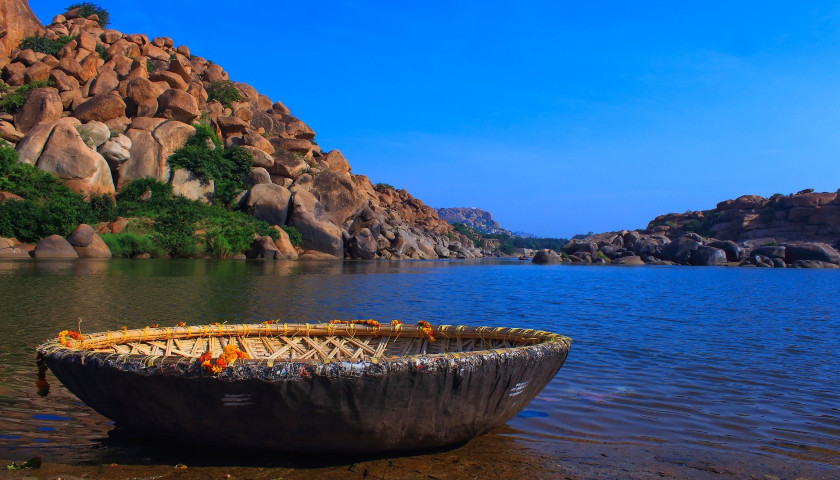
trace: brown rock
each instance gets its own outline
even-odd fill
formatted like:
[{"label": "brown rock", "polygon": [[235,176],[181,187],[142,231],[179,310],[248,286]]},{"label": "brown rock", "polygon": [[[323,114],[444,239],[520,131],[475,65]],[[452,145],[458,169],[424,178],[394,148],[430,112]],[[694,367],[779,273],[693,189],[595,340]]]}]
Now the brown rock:
[{"label": "brown rock", "polygon": [[39,61],[38,55],[31,49],[25,49],[19,51],[14,57],[11,61],[23,63],[27,67],[32,65]]},{"label": "brown rock", "polygon": [[71,110],[73,105],[78,105],[82,103],[82,97],[81,92],[77,89],[73,90],[65,91],[59,93],[61,99],[62,105],[65,110]]},{"label": "brown rock", "polygon": [[141,51],[142,55],[150,58],[162,61],[168,61],[169,55],[166,51],[161,48],[149,43],[148,43],[141,46]]},{"label": "brown rock", "polygon": [[78,247],[85,247],[91,244],[93,240],[93,235],[95,235],[94,229],[89,225],[85,224],[81,224],[67,237],[67,241],[73,246]]},{"label": "brown rock", "polygon": [[102,41],[108,44],[113,44],[122,38],[122,33],[116,30],[112,29],[108,29],[102,33],[100,37]]},{"label": "brown rock", "polygon": [[310,193],[315,196],[321,204],[326,215],[335,225],[340,226],[359,215],[368,204],[364,196],[357,192],[349,174],[340,175],[333,172],[325,172],[314,177]]},{"label": "brown rock", "polygon": [[97,44],[96,39],[94,36],[86,32],[81,32],[76,38],[79,48],[86,50],[90,52],[94,52]]},{"label": "brown rock", "polygon": [[143,130],[152,131],[162,124],[166,122],[167,120],[163,118],[141,117],[136,117],[131,120],[130,128],[138,129]]},{"label": "brown rock", "polygon": [[182,90],[174,89],[170,88],[162,93],[157,99],[159,105],[159,109],[157,115],[182,122],[188,123],[195,119],[199,114],[197,103],[193,96]]},{"label": "brown rock", "polygon": [[160,158],[161,165],[168,165],[166,162],[169,156],[176,150],[184,145],[195,132],[195,127],[175,120],[171,120],[162,124],[154,130],[153,135],[154,139],[161,145]]},{"label": "brown rock", "polygon": [[27,67],[24,63],[20,62],[14,62],[6,65],[3,69],[3,78],[7,80],[7,83],[13,77],[19,77],[21,82],[23,81],[23,75]]},{"label": "brown rock", "polygon": [[244,181],[245,185],[252,187],[256,185],[272,183],[270,175],[265,168],[259,167],[254,167]]},{"label": "brown rock", "polygon": [[183,81],[186,86],[191,83],[193,79],[192,78],[191,68],[188,61],[184,60],[180,57],[176,55],[176,56],[170,63],[169,68],[169,72],[173,74],[178,75]]},{"label": "brown rock", "polygon": [[344,248],[341,231],[336,225],[332,223],[321,205],[313,195],[305,191],[297,191],[292,198],[291,223],[301,232],[303,239],[303,247],[332,255],[338,258],[344,258]]},{"label": "brown rock", "polygon": [[104,143],[99,150],[99,152],[105,159],[108,162],[112,169],[118,169],[120,165],[130,157],[131,141],[128,137],[122,134],[119,134]]},{"label": "brown rock", "polygon": [[292,244],[288,235],[282,228],[276,225],[272,225],[270,228],[278,232],[278,239],[274,241],[274,243],[278,251],[278,258],[294,260],[298,259],[298,252]]},{"label": "brown rock", "polygon": [[161,181],[168,181],[169,168],[159,163],[161,146],[153,137],[151,131],[130,128],[124,133],[132,142],[129,159],[122,164],[117,172],[117,188],[121,189],[132,180],[148,177],[152,177]]},{"label": "brown rock", "polygon": [[76,120],[68,117],[62,119],[57,122],[36,164],[41,169],[52,173],[64,181],[65,185],[75,192],[90,195],[114,194],[115,190],[110,170],[107,163],[102,156],[87,146],[76,129]]},{"label": "brown rock", "polygon": [[280,258],[280,253],[271,237],[269,236],[260,236],[255,239],[250,249],[245,252],[246,258],[251,259],[259,259],[274,260]]},{"label": "brown rock", "polygon": [[55,125],[55,122],[46,122],[35,125],[16,146],[20,162],[27,163],[31,165],[35,165],[42,152],[45,145],[50,136]]},{"label": "brown rock", "polygon": [[249,130],[244,137],[245,145],[253,146],[261,150],[267,154],[270,155],[274,153],[275,149],[271,142],[258,133],[252,130]]},{"label": "brown rock", "polygon": [[302,121],[293,117],[289,117],[289,118],[285,125],[285,130],[287,134],[299,139],[306,139],[310,140],[315,138],[315,132]]},{"label": "brown rock", "polygon": [[219,117],[216,121],[219,128],[225,136],[244,133],[247,130],[249,123],[237,117]]},{"label": "brown rock", "polygon": [[325,157],[323,161],[328,165],[330,171],[340,174],[346,173],[350,172],[350,168],[349,164],[345,158],[338,149],[328,152]]},{"label": "brown rock", "polygon": [[7,202],[5,201],[12,200],[24,200],[23,198],[15,194],[13,194],[9,192],[0,191],[0,204],[3,204]]},{"label": "brown rock", "polygon": [[100,59],[97,52],[93,52],[86,57],[79,63],[80,67],[77,77],[81,82],[85,82],[97,76],[98,67]]},{"label": "brown rock", "polygon": [[291,152],[295,152],[305,156],[309,154],[312,150],[313,144],[308,140],[292,138],[291,139],[283,138],[278,138],[270,142],[275,148]]},{"label": "brown rock", "polygon": [[158,102],[155,98],[151,98],[143,101],[136,105],[136,115],[140,117],[153,117],[157,112],[159,108]]},{"label": "brown rock", "polygon": [[185,57],[188,58],[191,56],[190,51],[188,47],[184,45],[181,45],[176,48],[176,51]]},{"label": "brown rock", "polygon": [[278,175],[293,179],[297,179],[309,168],[307,164],[300,155],[280,150],[277,150],[272,156],[274,163],[271,167],[266,167],[269,172],[274,175]]},{"label": "brown rock", "polygon": [[46,64],[42,62],[38,62],[33,64],[24,71],[24,83],[40,82],[47,81],[50,75],[50,67]]},{"label": "brown rock", "polygon": [[89,95],[94,96],[105,94],[117,88],[119,81],[116,73],[112,70],[108,70],[98,75],[90,88]]},{"label": "brown rock", "polygon": [[262,183],[252,187],[249,195],[247,204],[249,213],[257,219],[265,221],[270,224],[279,225],[285,225],[289,210],[289,201],[291,197],[291,193],[286,189],[272,183]]},{"label": "brown rock", "polygon": [[0,121],[0,138],[7,141],[12,143],[16,143],[24,138],[24,133],[17,130],[15,128],[11,123],[4,121]]},{"label": "brown rock", "polygon": [[136,104],[140,104],[144,101],[150,99],[157,99],[163,91],[159,89],[156,85],[147,78],[139,77],[135,77],[128,81],[126,87],[126,97],[131,100]]},{"label": "brown rock", "polygon": [[58,68],[68,75],[82,81],[87,81],[87,78],[82,79],[83,75],[82,72],[82,68],[79,62],[72,58],[65,56],[60,59],[59,67]]},{"label": "brown rock", "polygon": [[4,0],[0,2],[0,27],[6,33],[2,37],[0,56],[8,56],[10,52],[23,38],[43,33],[44,29],[40,22],[29,7],[27,0]]},{"label": "brown rock", "polygon": [[168,71],[157,71],[149,75],[149,80],[156,82],[164,82],[169,85],[170,88],[186,91],[188,87],[188,83],[178,74]]},{"label": "brown rock", "polygon": [[33,257],[41,259],[67,259],[78,258],[78,254],[70,243],[65,239],[59,235],[52,235],[38,242],[33,252]]},{"label": "brown rock", "polygon": [[259,149],[248,145],[246,145],[242,147],[252,156],[253,160],[253,165],[257,167],[269,168],[274,165],[274,160],[272,156]]},{"label": "brown rock", "polygon": [[80,105],[74,110],[73,115],[81,121],[86,123],[91,120],[95,120],[103,122],[116,118],[125,116],[126,104],[119,96],[110,94],[96,95]]},{"label": "brown rock", "polygon": [[74,77],[68,76],[62,69],[53,69],[50,73],[50,80],[53,81],[60,92],[70,91],[79,89],[79,81]]},{"label": "brown rock", "polygon": [[112,253],[107,245],[98,234],[94,233],[92,239],[89,245],[83,247],[77,246],[72,246],[80,258],[112,258]]},{"label": "brown rock", "polygon": [[114,234],[119,234],[125,229],[128,224],[128,220],[126,218],[119,216],[114,221],[109,223],[108,226],[109,231]]},{"label": "brown rock", "polygon": [[45,122],[52,122],[59,119],[63,111],[63,105],[57,89],[49,87],[45,87],[32,90],[25,95],[23,107],[14,115],[14,120],[16,128],[25,134],[37,124]]}]

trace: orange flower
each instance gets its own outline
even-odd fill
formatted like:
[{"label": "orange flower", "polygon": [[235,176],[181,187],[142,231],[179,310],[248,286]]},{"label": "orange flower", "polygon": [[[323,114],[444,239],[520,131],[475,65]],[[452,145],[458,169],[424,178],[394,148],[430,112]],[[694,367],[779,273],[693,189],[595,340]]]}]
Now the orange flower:
[{"label": "orange flower", "polygon": [[426,336],[429,342],[433,342],[435,339],[433,335],[433,330],[429,322],[421,320],[416,323],[420,328],[420,329]]},{"label": "orange flower", "polygon": [[403,323],[399,320],[393,320],[389,323],[392,325],[400,325]]},{"label": "orange flower", "polygon": [[381,323],[375,320],[369,319],[371,320],[332,320],[328,322],[331,324],[355,324],[366,325],[374,327],[381,327]]},{"label": "orange flower", "polygon": [[183,322],[178,322],[176,325],[176,327],[184,327],[185,325],[186,324],[182,321]]}]

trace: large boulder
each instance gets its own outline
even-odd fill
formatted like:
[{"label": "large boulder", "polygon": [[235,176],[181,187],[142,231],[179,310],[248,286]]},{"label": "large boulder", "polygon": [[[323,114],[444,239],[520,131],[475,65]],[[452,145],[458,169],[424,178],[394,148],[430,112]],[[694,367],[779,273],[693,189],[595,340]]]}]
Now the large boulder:
[{"label": "large boulder", "polygon": [[701,243],[686,237],[681,237],[674,240],[661,248],[661,258],[678,263],[686,264],[689,263],[691,253],[696,250],[701,246]]},{"label": "large boulder", "polygon": [[732,262],[737,262],[743,260],[744,253],[742,249],[734,242],[730,240],[715,240],[708,243],[708,246],[721,249],[726,253],[727,261]]},{"label": "large boulder", "polygon": [[341,174],[350,172],[351,168],[349,164],[341,152],[337,149],[331,151],[326,154],[323,160],[328,166],[330,171]]},{"label": "large boulder", "polygon": [[49,87],[33,89],[24,96],[24,104],[20,110],[14,114],[14,121],[16,129],[23,133],[28,133],[36,124],[47,122],[53,122],[61,118],[63,107],[61,98],[57,89]]},{"label": "large boulder", "polygon": [[539,264],[555,264],[562,263],[562,256],[556,252],[552,250],[548,249],[544,249],[537,252],[532,259],[532,263]]},{"label": "large boulder", "polygon": [[106,161],[99,153],[87,146],[76,128],[78,121],[70,117],[61,119],[57,122],[37,161],[36,165],[41,169],[51,173],[63,180],[65,184],[75,192],[90,195],[115,194],[115,189],[110,170]]},{"label": "large boulder", "polygon": [[344,258],[344,246],[340,228],[332,223],[318,200],[309,192],[301,190],[296,192],[292,199],[291,223],[299,230],[303,238],[303,248],[314,250],[332,255],[338,258]]},{"label": "large boulder", "polygon": [[51,235],[38,242],[33,251],[32,256],[41,259],[65,259],[78,258],[78,254],[71,244],[63,237],[59,235]]},{"label": "large boulder", "polygon": [[633,255],[628,256],[620,257],[612,259],[611,263],[615,265],[645,265],[645,263],[640,256]]},{"label": "large boulder", "polygon": [[38,34],[42,34],[44,30],[42,25],[30,8],[27,0],[2,0],[0,3],[0,26],[5,34],[0,39],[0,56],[8,56],[11,50],[16,47],[21,40],[26,37]]},{"label": "large boulder", "polygon": [[99,152],[106,160],[112,168],[117,169],[124,162],[130,158],[130,151],[132,144],[131,140],[126,135],[120,134],[106,141],[99,150]]},{"label": "large boulder", "polygon": [[280,227],[276,225],[272,225],[271,228],[278,232],[278,239],[274,241],[275,246],[277,249],[279,258],[294,260],[298,258],[298,252],[292,244],[289,235]]},{"label": "large boulder", "polygon": [[337,226],[342,226],[348,221],[358,216],[367,205],[364,195],[356,189],[349,174],[338,174],[328,171],[314,177],[312,185],[309,192],[317,198],[330,220]]},{"label": "large boulder", "polygon": [[253,242],[250,249],[245,252],[246,258],[251,259],[265,259],[272,260],[281,258],[280,252],[275,245],[274,240],[269,236],[258,236]]},{"label": "large boulder", "polygon": [[15,147],[18,153],[20,162],[35,165],[42,152],[44,147],[52,132],[57,122],[51,122],[38,124],[31,129]]},{"label": "large boulder", "polygon": [[186,123],[190,122],[199,116],[200,113],[196,99],[185,91],[171,88],[166,90],[157,98],[158,108],[157,116],[175,120]]},{"label": "large boulder", "polygon": [[727,262],[727,256],[725,251],[721,249],[709,246],[700,246],[690,254],[690,264],[698,266],[713,266],[722,265]]},{"label": "large boulder", "polygon": [[133,180],[146,177],[152,177],[161,181],[168,181],[169,167],[160,164],[160,144],[155,140],[150,131],[136,128],[130,128],[125,133],[131,142],[130,157],[119,168],[117,172],[117,188],[121,189],[128,183]]},{"label": "large boulder", "polygon": [[106,122],[113,119],[125,116],[126,105],[122,98],[117,95],[109,94],[103,94],[92,97],[76,107],[73,112],[74,116],[84,123],[94,120],[101,122]]},{"label": "large boulder", "polygon": [[363,259],[373,259],[377,252],[377,242],[370,230],[367,228],[363,228],[347,242],[347,252],[350,258]]},{"label": "large boulder", "polygon": [[285,225],[289,211],[289,207],[291,196],[291,192],[284,187],[271,183],[262,183],[253,186],[249,194],[247,204],[248,212],[256,218],[264,221],[272,225]]},{"label": "large boulder", "polygon": [[80,258],[111,258],[112,254],[110,250],[98,234],[97,235],[92,227],[86,224],[81,224],[68,236],[67,240],[73,247]]},{"label": "large boulder", "polygon": [[785,254],[785,260],[788,264],[792,264],[800,260],[809,260],[835,264],[840,264],[840,253],[830,246],[824,243],[794,243],[786,245]]}]

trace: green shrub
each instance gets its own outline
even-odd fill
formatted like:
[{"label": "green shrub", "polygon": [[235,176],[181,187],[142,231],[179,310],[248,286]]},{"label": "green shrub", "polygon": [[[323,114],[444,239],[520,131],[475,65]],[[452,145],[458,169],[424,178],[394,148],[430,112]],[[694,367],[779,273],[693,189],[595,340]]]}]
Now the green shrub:
[{"label": "green shrub", "polygon": [[158,213],[168,206],[172,199],[172,189],[171,185],[160,182],[150,177],[134,180],[123,187],[117,194],[117,208],[119,215],[126,217],[133,216],[138,217],[143,216],[152,218],[156,217]]},{"label": "green shrub", "polygon": [[106,54],[104,45],[98,44],[95,46],[95,50],[99,57],[107,62],[111,58],[111,54]]},{"label": "green shrub", "polygon": [[375,188],[377,188],[395,190],[395,187],[387,183],[377,183],[376,185],[375,183]]},{"label": "green shrub", "polygon": [[157,63],[151,59],[147,59],[146,64],[148,74],[157,71],[159,67]]},{"label": "green shrub", "polygon": [[0,112],[4,112],[12,114],[18,111],[24,104],[24,96],[30,91],[39,88],[45,87],[50,85],[50,81],[37,81],[22,85],[7,93],[0,99]]},{"label": "green shrub", "polygon": [[207,89],[208,101],[217,100],[225,106],[230,107],[232,102],[241,100],[241,95],[238,89],[233,84],[231,81],[223,80],[221,81],[212,82]]},{"label": "green shrub", "polygon": [[[168,159],[168,163],[174,168],[184,168],[190,170],[204,182],[215,181],[215,202],[225,205],[229,205],[239,192],[243,191],[244,187],[243,182],[245,177],[251,170],[253,163],[253,157],[243,148],[238,146],[225,151],[221,142],[211,127],[207,125],[197,125],[195,134],[187,141],[185,145],[174,152]],[[208,147],[208,139],[216,146],[212,149]]]},{"label": "green shrub", "polygon": [[132,257],[138,254],[147,253],[153,256],[161,256],[161,251],[148,235],[138,235],[128,232],[123,232],[118,234],[112,234],[104,233],[99,235],[109,248],[114,257]]},{"label": "green shrub", "polygon": [[50,55],[56,56],[65,45],[75,38],[71,36],[60,36],[54,40],[49,39],[45,37],[33,36],[23,38],[17,47],[22,50],[27,49],[31,49],[36,52],[40,52]]},{"label": "green shrub", "polygon": [[87,2],[73,4],[67,7],[68,11],[79,7],[79,16],[85,18],[94,14],[98,16],[98,22],[101,27],[106,28],[110,23],[110,13],[99,5]]},{"label": "green shrub", "polygon": [[290,242],[294,246],[300,246],[303,240],[302,235],[298,229],[294,226],[290,225],[286,225],[281,228],[288,234]]}]

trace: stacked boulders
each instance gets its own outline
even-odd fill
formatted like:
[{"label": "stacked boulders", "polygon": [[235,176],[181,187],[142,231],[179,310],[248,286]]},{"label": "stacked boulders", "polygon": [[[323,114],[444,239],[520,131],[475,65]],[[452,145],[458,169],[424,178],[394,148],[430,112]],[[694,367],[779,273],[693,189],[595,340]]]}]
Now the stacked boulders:
[{"label": "stacked boulders", "polygon": [[560,253],[544,250],[534,256],[533,263],[613,264],[618,265],[645,265],[740,266],[818,268],[840,268],[840,253],[828,244],[816,242],[791,242],[777,245],[773,243],[760,245],[749,242],[739,244],[730,240],[721,240],[703,237],[695,233],[686,233],[674,238],[631,231],[621,231],[588,236],[580,239],[574,239],[566,244]]},{"label": "stacked boulders", "polygon": [[[74,191],[88,195],[113,194],[134,179],[149,177],[172,184],[173,193],[206,203],[214,202],[214,183],[201,181],[193,172],[172,169],[166,159],[190,138],[198,121],[212,126],[226,148],[241,146],[254,158],[254,169],[245,181],[250,190],[238,198],[240,207],[275,226],[294,225],[304,237],[300,251],[315,251],[337,258],[473,258],[482,254],[431,209],[405,191],[373,186],[366,176],[352,174],[348,160],[337,150],[325,152],[314,142],[315,132],[280,102],[274,102],[245,83],[232,82],[220,66],[195,55],[184,45],[176,46],[171,38],[124,33],[100,27],[97,17],[80,18],[76,9],[55,17],[40,33],[48,39],[74,36],[55,56],[27,49],[11,48],[7,57],[0,59],[3,80],[12,88],[34,81],[49,81],[49,86],[28,91],[22,108],[13,115],[0,113],[0,137],[15,144],[21,160],[57,175]],[[276,252],[260,237],[249,255],[258,258],[290,258],[299,252]],[[225,99],[224,104],[210,94],[218,87],[235,89],[240,100]]]}]

